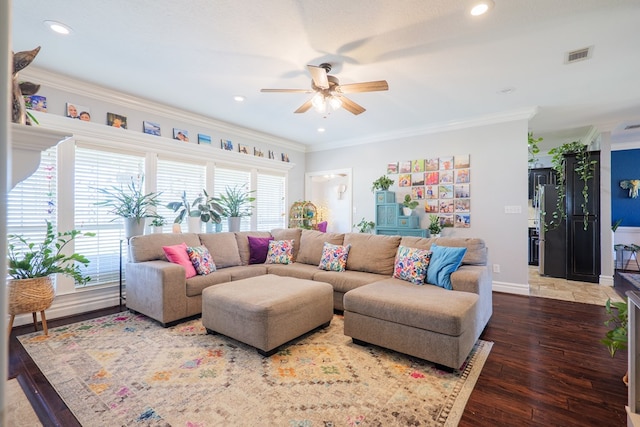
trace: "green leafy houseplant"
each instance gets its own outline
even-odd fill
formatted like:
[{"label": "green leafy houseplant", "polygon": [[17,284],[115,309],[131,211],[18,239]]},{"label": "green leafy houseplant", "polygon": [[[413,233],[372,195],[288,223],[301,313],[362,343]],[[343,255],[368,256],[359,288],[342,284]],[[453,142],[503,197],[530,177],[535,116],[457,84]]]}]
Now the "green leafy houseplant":
[{"label": "green leafy houseplant", "polygon": [[581,207],[584,218],[583,228],[587,231],[588,225],[588,220],[589,180],[593,179],[596,161],[590,159],[590,155],[587,150],[587,146],[578,141],[574,141],[549,150],[549,154],[552,155],[552,167],[557,174],[558,178],[558,197],[555,210],[552,214],[550,222],[544,224],[547,230],[552,230],[560,226],[562,220],[566,219],[566,211],[565,207],[566,193],[566,163],[565,156],[569,154],[576,154],[576,164],[575,171],[578,175],[579,180],[583,182]]},{"label": "green leafy houseplant", "polygon": [[80,265],[88,266],[89,261],[86,257],[77,253],[69,254],[63,253],[66,246],[78,236],[95,236],[95,234],[76,230],[55,233],[51,222],[47,221],[46,235],[43,242],[39,244],[27,241],[24,237],[13,234],[8,236],[8,274],[15,279],[26,279],[49,276],[53,274],[62,274],[72,277],[78,284],[85,285],[91,278],[83,275],[80,269]]},{"label": "green leafy houseplant", "polygon": [[178,212],[178,214],[174,220],[174,224],[181,224],[185,217],[200,217],[200,212],[197,208],[198,204],[202,203],[202,196],[200,196],[193,201],[194,202],[189,202],[187,199],[186,191],[183,191],[180,201],[171,202],[166,205],[166,207],[174,212]]},{"label": "green leafy houseplant", "polygon": [[414,209],[418,206],[419,203],[416,201],[412,200],[410,195],[408,194],[406,194],[404,198],[403,205],[403,206],[413,210]]},{"label": "green leafy houseplant", "polygon": [[433,214],[429,216],[429,218],[430,222],[428,228],[431,234],[434,235],[439,234],[442,230],[439,217]]},{"label": "green leafy houseplant", "polygon": [[221,216],[226,218],[237,217],[251,216],[253,212],[251,203],[257,199],[250,195],[255,192],[255,190],[247,191],[244,185],[237,185],[233,187],[226,186],[224,194],[220,194],[219,197],[211,199],[221,208]]},{"label": "green leafy houseplant", "polygon": [[361,233],[370,233],[373,229],[375,226],[375,222],[372,221],[368,221],[363,217],[361,221],[357,224],[354,224],[353,227],[357,227],[358,231]]},{"label": "green leafy houseplant", "polygon": [[193,205],[197,205],[197,210],[199,214],[201,221],[205,223],[209,222],[216,223],[220,223],[223,212],[223,208],[217,203],[213,197],[209,195],[205,189],[203,189],[203,195],[199,196],[193,203]]},{"label": "green leafy houseplant", "polygon": [[605,306],[605,310],[609,317],[604,323],[607,326],[612,327],[601,341],[608,349],[611,357],[614,357],[616,352],[627,348],[628,338],[628,306],[627,302],[612,302],[608,299]]},{"label": "green leafy houseplant", "polygon": [[384,175],[373,181],[371,190],[372,192],[379,191],[386,191],[388,190],[390,186],[394,184],[394,180],[390,179],[387,175]]},{"label": "green leafy houseplant", "polygon": [[142,192],[144,178],[141,178],[138,186],[132,177],[130,182],[126,187],[120,186],[112,186],[108,188],[97,188],[98,192],[106,196],[107,198],[96,203],[99,206],[104,206],[112,208],[111,213],[124,218],[134,218],[138,219],[151,217],[154,218],[158,216],[151,208],[158,206],[158,198],[161,193],[152,192],[146,193]]},{"label": "green leafy houseplant", "polygon": [[162,226],[166,225],[166,220],[165,218],[161,216],[154,217],[151,223],[151,226],[156,227],[164,227]]},{"label": "green leafy houseplant", "polygon": [[538,143],[544,139],[542,137],[536,138],[533,137],[533,132],[528,132],[528,149],[529,157],[528,161],[530,166],[535,163],[538,159],[536,156],[540,151],[539,146],[538,148]]}]

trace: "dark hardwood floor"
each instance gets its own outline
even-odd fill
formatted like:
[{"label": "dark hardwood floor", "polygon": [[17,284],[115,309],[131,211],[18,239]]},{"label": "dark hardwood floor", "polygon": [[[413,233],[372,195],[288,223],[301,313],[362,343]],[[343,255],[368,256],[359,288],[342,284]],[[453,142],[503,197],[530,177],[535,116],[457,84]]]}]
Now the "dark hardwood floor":
[{"label": "dark hardwood floor", "polygon": [[[627,389],[621,379],[627,368],[627,351],[621,351],[612,360],[607,350],[599,341],[607,330],[603,323],[606,317],[603,308],[599,306],[540,298],[494,293],[494,314],[481,338],[495,343],[466,408],[459,426],[625,426],[626,422]],[[15,336],[33,331],[33,326],[15,327],[10,339],[9,378],[17,377],[44,425],[71,427],[79,424],[20,345]],[[117,312],[119,308],[115,308],[47,322],[53,327]]]}]

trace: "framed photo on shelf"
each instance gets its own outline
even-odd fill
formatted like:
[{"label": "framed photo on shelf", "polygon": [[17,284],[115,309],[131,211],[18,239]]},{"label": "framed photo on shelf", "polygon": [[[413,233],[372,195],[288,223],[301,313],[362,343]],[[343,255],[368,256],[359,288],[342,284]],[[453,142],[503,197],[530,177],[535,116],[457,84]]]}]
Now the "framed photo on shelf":
[{"label": "framed photo on shelf", "polygon": [[173,139],[179,140],[185,142],[189,142],[189,141],[188,131],[183,129],[173,128]]},{"label": "framed photo on shelf", "polygon": [[233,144],[231,140],[227,140],[221,139],[221,148],[228,151],[233,151]]},{"label": "framed photo on shelf", "polygon": [[157,123],[152,122],[148,121],[143,121],[143,133],[157,136],[161,136],[161,128],[159,124]]},{"label": "framed photo on shelf", "polygon": [[273,150],[268,150],[268,158],[271,159],[275,159],[275,154]]},{"label": "framed photo on shelf", "polygon": [[113,113],[108,112],[110,113],[107,113],[107,125],[114,127],[123,129],[127,129],[127,117]]},{"label": "framed photo on shelf", "polygon": [[254,147],[254,156],[259,157],[264,157],[264,154],[262,150],[257,148],[258,147]]},{"label": "framed photo on shelf", "polygon": [[239,144],[238,143],[238,148],[239,152],[245,154],[249,154],[249,147],[247,145]]},{"label": "framed photo on shelf", "polygon": [[281,153],[281,160],[284,162],[289,162],[289,159],[288,154],[284,153]]},{"label": "framed photo on shelf", "polygon": [[28,109],[36,111],[47,112],[47,101],[45,96],[35,95],[24,95],[25,105],[26,109]]},{"label": "framed photo on shelf", "polygon": [[197,135],[198,137],[198,144],[209,145],[213,144],[212,143],[212,141],[211,136],[203,134],[198,133]]},{"label": "framed photo on shelf", "polygon": [[[91,121],[91,116],[89,107],[84,106],[74,103],[67,102],[66,105],[65,116],[70,118],[79,119],[86,121]],[[108,122],[107,124],[111,126]],[[126,116],[125,121],[126,123]]]}]

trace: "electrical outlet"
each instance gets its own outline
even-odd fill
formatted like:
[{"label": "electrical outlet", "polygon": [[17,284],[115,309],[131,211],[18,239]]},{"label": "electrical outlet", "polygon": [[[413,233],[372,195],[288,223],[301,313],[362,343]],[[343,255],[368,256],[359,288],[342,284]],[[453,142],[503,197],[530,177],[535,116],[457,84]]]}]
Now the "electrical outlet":
[{"label": "electrical outlet", "polygon": [[493,272],[496,273],[500,273],[500,265],[498,264],[493,264]]}]

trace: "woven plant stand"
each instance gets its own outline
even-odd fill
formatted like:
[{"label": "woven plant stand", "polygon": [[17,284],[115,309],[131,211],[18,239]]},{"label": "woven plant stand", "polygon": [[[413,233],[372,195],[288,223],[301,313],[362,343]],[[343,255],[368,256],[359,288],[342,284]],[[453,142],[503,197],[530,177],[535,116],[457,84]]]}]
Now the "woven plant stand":
[{"label": "woven plant stand", "polygon": [[9,323],[7,336],[10,336],[14,320],[16,315],[26,313],[32,313],[35,331],[37,331],[37,312],[40,311],[44,334],[48,336],[48,331],[45,314],[45,310],[49,308],[54,300],[55,294],[51,278],[47,276],[27,279],[10,279],[8,283],[8,296],[9,306],[8,313],[11,315]]}]

